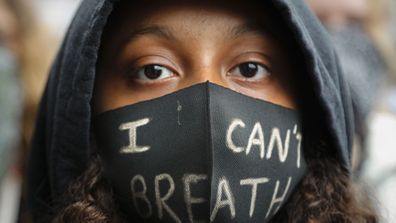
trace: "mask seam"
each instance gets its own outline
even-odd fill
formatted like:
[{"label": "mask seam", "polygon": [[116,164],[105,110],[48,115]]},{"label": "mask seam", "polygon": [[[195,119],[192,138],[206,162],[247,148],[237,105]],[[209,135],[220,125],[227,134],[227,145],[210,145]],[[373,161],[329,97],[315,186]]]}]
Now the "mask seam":
[{"label": "mask seam", "polygon": [[212,131],[212,122],[210,112],[210,95],[209,90],[210,85],[207,81],[205,88],[206,98],[206,114],[207,120],[206,124],[207,134],[207,154],[210,166],[209,165],[210,171],[207,171],[211,174],[207,178],[210,179],[209,200],[208,199],[209,205],[209,209],[208,218],[209,220],[212,208],[212,201],[211,203],[212,198],[212,194],[213,182],[214,182],[213,177],[213,152]]}]

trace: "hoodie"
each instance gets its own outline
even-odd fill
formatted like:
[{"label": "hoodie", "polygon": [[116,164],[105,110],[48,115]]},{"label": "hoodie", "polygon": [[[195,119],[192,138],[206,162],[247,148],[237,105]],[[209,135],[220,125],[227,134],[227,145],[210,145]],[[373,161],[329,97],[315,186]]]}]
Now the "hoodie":
[{"label": "hoodie", "polygon": [[[40,107],[28,165],[28,202],[36,220],[40,220],[40,213],[48,209],[57,198],[62,195],[70,182],[81,174],[87,166],[92,146],[92,130],[91,126],[92,114],[91,102],[95,79],[96,65],[103,30],[117,0],[84,0],[77,12],[70,26],[60,50],[52,67]],[[353,127],[353,114],[349,86],[346,82],[331,42],[324,29],[318,20],[307,7],[303,0],[270,0],[275,12],[286,26],[291,38],[298,46],[297,50],[304,58],[306,80],[310,93],[310,102],[303,110],[312,112],[321,119],[316,128],[322,131],[335,156],[347,172],[350,168],[350,161]],[[315,141],[314,136],[310,140]]]}]

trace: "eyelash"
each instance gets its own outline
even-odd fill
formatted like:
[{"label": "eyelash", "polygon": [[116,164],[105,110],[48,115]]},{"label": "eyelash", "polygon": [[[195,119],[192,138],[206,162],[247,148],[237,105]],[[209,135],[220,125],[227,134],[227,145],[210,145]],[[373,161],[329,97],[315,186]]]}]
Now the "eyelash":
[{"label": "eyelash", "polygon": [[[152,82],[159,82],[173,77],[170,76],[175,76],[178,74],[172,69],[165,65],[154,63],[151,64],[147,64],[142,66],[140,66],[136,69],[134,69],[130,72],[128,72],[128,76],[130,76],[136,81],[144,84],[148,84]],[[157,79],[158,77],[153,77],[153,78],[145,76],[144,77],[145,73],[141,73],[147,71],[148,71],[148,69],[159,69],[157,68],[164,70],[166,69],[168,72],[168,74],[167,74],[169,77],[158,79],[160,80]],[[159,77],[162,75],[164,75],[161,73]],[[149,70],[151,71],[153,71],[154,70]],[[139,77],[140,75],[140,79]]]},{"label": "eyelash", "polygon": [[[178,75],[174,70],[165,65],[153,63],[144,65],[132,70],[132,72],[128,72],[131,77],[136,81],[145,84],[156,83],[164,81]],[[252,61],[248,61],[246,62],[240,63],[232,68],[227,72],[227,76],[232,76],[236,78],[242,79],[244,81],[253,82],[261,80],[266,78],[271,75],[270,68],[266,65],[258,62]],[[252,69],[256,69],[256,74],[250,77],[246,77],[246,76],[240,73],[242,71],[241,69],[247,68]],[[163,73],[157,74],[152,74],[155,76],[146,76],[148,71],[152,72],[156,70],[160,70],[162,72],[166,71],[165,77],[159,78],[164,75]],[[265,72],[265,74],[262,74],[260,78],[255,77],[260,70]],[[239,74],[232,73],[239,70]],[[241,67],[246,65],[248,67]]]},{"label": "eyelash", "polygon": [[[258,81],[259,79],[264,79],[271,75],[271,72],[269,67],[268,66],[257,62],[250,61],[248,62],[244,62],[239,64],[235,66],[229,71],[227,75],[232,76],[238,76],[245,81],[254,82],[254,81]],[[255,70],[255,73],[251,76],[246,76],[241,73],[244,68],[246,72],[247,71],[246,68]],[[262,78],[258,78],[256,77],[257,73],[261,70],[261,71],[265,71],[265,74],[262,74],[261,77]],[[240,74],[234,75],[236,74],[232,74],[233,71],[237,71],[235,70],[239,70]]]}]

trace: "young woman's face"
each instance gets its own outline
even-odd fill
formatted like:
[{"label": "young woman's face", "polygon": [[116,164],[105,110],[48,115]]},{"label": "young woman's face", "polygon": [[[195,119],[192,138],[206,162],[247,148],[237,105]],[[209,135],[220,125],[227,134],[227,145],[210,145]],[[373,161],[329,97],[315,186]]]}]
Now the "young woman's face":
[{"label": "young woman's face", "polygon": [[252,97],[272,102],[276,104],[295,109],[296,105],[292,92],[291,77],[294,71],[289,60],[287,52],[272,34],[274,22],[262,10],[257,9],[254,2],[249,0],[244,2],[238,1],[170,1],[149,1],[129,3],[125,3],[115,11],[104,35],[97,68],[98,72],[94,96],[95,113],[99,113],[142,101],[159,97],[192,85],[208,81]]}]

